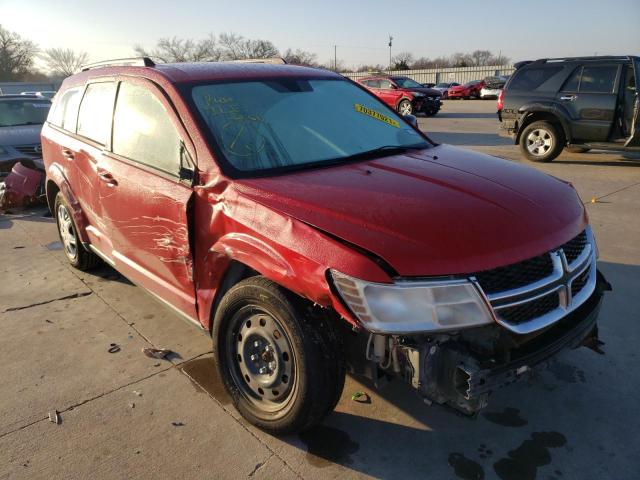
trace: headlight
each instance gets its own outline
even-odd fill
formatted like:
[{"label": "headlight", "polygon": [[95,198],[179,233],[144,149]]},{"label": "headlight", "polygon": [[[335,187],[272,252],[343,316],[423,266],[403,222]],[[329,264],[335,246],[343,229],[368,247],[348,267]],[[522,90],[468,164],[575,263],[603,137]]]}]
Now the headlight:
[{"label": "headlight", "polygon": [[469,280],[406,282],[391,284],[372,283],[350,277],[331,269],[332,279],[341,297],[366,328],[371,331],[385,333],[393,333],[432,332],[473,327],[493,323],[493,318],[488,307],[475,286]]},{"label": "headlight", "polygon": [[424,97],[425,95],[424,93],[416,92],[412,92],[412,95],[415,97]]}]

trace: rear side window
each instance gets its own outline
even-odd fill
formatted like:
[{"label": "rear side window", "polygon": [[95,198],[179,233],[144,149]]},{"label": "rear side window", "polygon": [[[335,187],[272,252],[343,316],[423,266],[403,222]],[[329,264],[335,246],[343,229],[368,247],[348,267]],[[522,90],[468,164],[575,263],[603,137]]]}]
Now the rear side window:
[{"label": "rear side window", "polygon": [[114,118],[112,151],[116,154],[172,174],[179,174],[181,140],[167,112],[161,102],[149,91],[141,86],[124,82],[120,84]]},{"label": "rear side window", "polygon": [[114,82],[106,82],[102,83],[96,83],[88,85],[80,106],[78,117],[77,133],[101,144],[106,145],[110,136],[112,117],[116,86]]},{"label": "rear side window", "polygon": [[617,65],[590,65],[578,67],[565,82],[562,90],[566,92],[595,93],[611,93],[613,92],[618,69]]},{"label": "rear side window", "polygon": [[586,93],[612,93],[613,91],[618,68],[616,65],[593,65],[583,67],[579,91]]},{"label": "rear side window", "polygon": [[560,71],[564,67],[558,66],[554,67],[536,67],[524,68],[517,72],[509,85],[509,90],[534,90],[538,88]]},{"label": "rear side window", "polygon": [[64,129],[75,133],[78,113],[78,109],[81,97],[82,88],[77,87],[67,90],[60,98],[56,100],[49,116],[48,121],[53,124]]},{"label": "rear side window", "polygon": [[392,89],[392,85],[390,81],[388,80],[382,80],[378,81],[380,82],[379,88],[384,89]]}]

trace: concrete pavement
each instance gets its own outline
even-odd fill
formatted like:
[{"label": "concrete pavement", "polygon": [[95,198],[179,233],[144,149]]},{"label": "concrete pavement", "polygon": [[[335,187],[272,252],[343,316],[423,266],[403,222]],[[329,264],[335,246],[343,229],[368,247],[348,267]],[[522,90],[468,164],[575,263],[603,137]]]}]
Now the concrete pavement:
[{"label": "concrete pavement", "polygon": [[[640,157],[609,153],[565,154],[550,164],[536,165],[522,160],[516,147],[497,135],[493,101],[449,101],[435,118],[419,118],[420,126],[436,140],[508,158],[573,182],[586,203],[593,224],[600,251],[600,267],[615,289],[605,299],[600,325],[606,353],[603,357],[585,348],[568,352],[530,384],[516,385],[494,394],[487,409],[476,419],[463,418],[437,407],[427,407],[407,386],[395,382],[378,392],[358,379],[349,378],[336,411],[316,430],[297,436],[276,439],[246,424],[230,404],[212,369],[210,340],[107,266],[86,274],[69,268],[59,246],[54,222],[38,209],[0,217],[0,347],[0,479],[11,478],[350,478],[372,477],[377,478],[623,479],[637,476],[637,432],[640,428],[636,399],[640,393],[636,340],[640,335]],[[168,361],[147,358],[140,352],[144,346],[167,347],[178,353]],[[352,402],[351,393],[362,390],[370,395],[371,403]],[[61,424],[50,423],[48,413],[60,411]]]}]

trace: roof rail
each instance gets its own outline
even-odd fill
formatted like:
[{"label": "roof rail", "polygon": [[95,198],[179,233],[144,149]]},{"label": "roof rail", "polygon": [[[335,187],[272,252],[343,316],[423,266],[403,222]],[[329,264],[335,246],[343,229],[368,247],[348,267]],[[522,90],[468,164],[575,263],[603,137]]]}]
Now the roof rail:
[{"label": "roof rail", "polygon": [[130,58],[126,58],[109,60],[87,64],[81,66],[80,71],[85,71],[96,68],[112,66],[136,66],[153,67],[156,65],[151,58],[147,57],[134,57]]},{"label": "roof rail", "polygon": [[271,57],[269,58],[245,59],[233,60],[229,60],[225,62],[229,63],[254,63],[277,64],[288,64],[283,58],[279,57]]},{"label": "roof rail", "polygon": [[631,58],[628,56],[617,56],[612,55],[608,56],[594,56],[572,57],[543,58],[534,61],[537,63],[560,62],[565,61],[587,61],[610,60],[628,60]]}]

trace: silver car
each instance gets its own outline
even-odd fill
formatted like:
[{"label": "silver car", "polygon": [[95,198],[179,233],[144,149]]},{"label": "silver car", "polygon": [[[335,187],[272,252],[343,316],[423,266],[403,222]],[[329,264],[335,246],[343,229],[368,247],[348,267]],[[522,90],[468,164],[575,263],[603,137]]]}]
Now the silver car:
[{"label": "silver car", "polygon": [[51,104],[49,99],[41,96],[31,95],[0,95],[0,172],[9,172],[14,164],[20,161],[27,161],[42,167],[42,150],[40,140],[40,134],[43,124],[46,120]]}]

